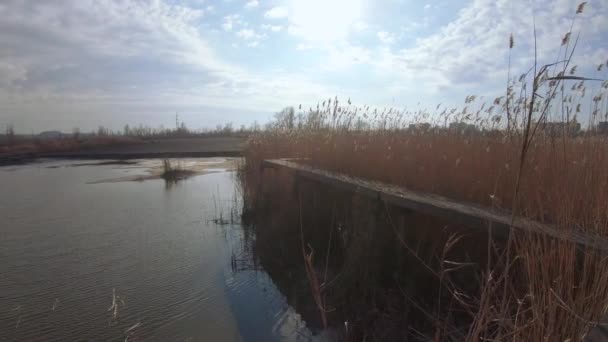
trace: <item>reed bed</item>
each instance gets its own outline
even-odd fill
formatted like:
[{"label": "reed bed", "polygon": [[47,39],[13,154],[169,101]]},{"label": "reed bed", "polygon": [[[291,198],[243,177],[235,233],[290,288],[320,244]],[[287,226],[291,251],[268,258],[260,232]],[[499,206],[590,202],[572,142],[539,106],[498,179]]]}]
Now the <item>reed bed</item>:
[{"label": "reed bed", "polygon": [[[537,62],[529,71],[514,79],[509,78],[505,95],[488,101],[473,95],[467,97],[463,108],[437,107],[433,110],[404,110],[372,108],[330,98],[309,109],[288,108],[277,114],[271,128],[251,136],[245,152],[246,162],[241,171],[246,201],[255,212],[268,198],[259,164],[265,158],[302,158],[314,166],[496,208],[552,225],[566,232],[573,230],[603,237],[608,236],[608,135],[600,129],[608,119],[608,83],[605,79],[608,63],[597,66],[595,80],[578,75],[572,57],[576,44],[573,33],[566,32],[561,44],[559,61],[543,65]],[[462,235],[439,234],[427,236],[441,245],[434,258],[420,258],[417,251],[394,229],[393,237],[424,268],[432,269],[430,279],[424,278],[425,285],[434,282],[444,303],[429,311],[418,306],[418,314],[426,317],[426,335],[430,340],[511,341],[576,341],[585,339],[593,327],[599,325],[608,308],[608,262],[605,255],[595,250],[537,235],[513,234],[499,243],[490,238],[485,242]],[[456,248],[478,251],[486,256],[466,279],[476,283],[472,290],[463,291],[457,276],[473,264],[468,260],[455,260],[448,254]],[[282,193],[282,200],[273,202],[279,212],[273,220],[281,224],[302,225],[288,216],[302,216],[301,201]],[[386,340],[386,336],[364,331],[373,325],[359,320],[359,335],[345,334],[346,339]],[[378,317],[403,317],[403,307],[396,308],[387,300],[375,308]],[[334,204],[323,190],[304,203],[322,202],[317,208]],[[289,192],[291,184],[274,177],[275,191]],[[396,286],[372,290],[393,300]],[[331,210],[324,214],[332,232],[336,215]],[[304,252],[308,277],[312,269],[311,251]],[[394,223],[388,208],[382,224],[390,228]],[[402,291],[396,291],[403,301],[419,305]],[[412,269],[397,268],[394,273],[408,273]],[[585,9],[583,3],[574,10],[578,15]],[[306,226],[318,224],[312,216]],[[317,303],[322,301],[318,293],[313,293]],[[357,248],[363,250],[372,246],[361,244]],[[508,49],[515,48],[510,36]],[[330,254],[319,253],[322,259]]]}]

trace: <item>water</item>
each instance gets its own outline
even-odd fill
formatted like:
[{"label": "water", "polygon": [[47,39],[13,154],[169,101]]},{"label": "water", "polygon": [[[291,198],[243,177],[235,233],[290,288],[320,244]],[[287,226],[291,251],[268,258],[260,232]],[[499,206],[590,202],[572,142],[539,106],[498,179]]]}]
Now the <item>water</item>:
[{"label": "water", "polygon": [[[74,161],[48,161],[43,163],[0,168],[0,341],[287,341],[315,339],[267,274],[253,263],[246,247],[252,237],[237,223],[230,223],[230,211],[238,197],[233,172],[219,172],[197,176],[170,186],[160,179],[137,182],[106,182],[90,184],[100,180],[118,178],[145,172],[140,165],[70,166]],[[223,209],[224,224],[214,223]]]}]

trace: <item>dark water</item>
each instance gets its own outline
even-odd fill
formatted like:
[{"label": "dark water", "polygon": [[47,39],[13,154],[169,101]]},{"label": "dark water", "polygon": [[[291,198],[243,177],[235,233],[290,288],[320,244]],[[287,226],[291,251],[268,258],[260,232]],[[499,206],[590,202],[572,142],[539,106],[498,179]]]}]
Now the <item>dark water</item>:
[{"label": "dark water", "polygon": [[118,177],[142,171],[138,166],[117,165],[65,167],[72,162],[53,162],[0,168],[0,341],[256,341],[315,340],[300,317],[288,304],[266,273],[253,267],[246,246],[250,237],[238,223],[217,224],[213,222],[223,210],[222,217],[230,222],[230,208],[240,205],[233,172],[224,172],[202,175],[168,187],[163,180],[90,184],[94,181]]}]

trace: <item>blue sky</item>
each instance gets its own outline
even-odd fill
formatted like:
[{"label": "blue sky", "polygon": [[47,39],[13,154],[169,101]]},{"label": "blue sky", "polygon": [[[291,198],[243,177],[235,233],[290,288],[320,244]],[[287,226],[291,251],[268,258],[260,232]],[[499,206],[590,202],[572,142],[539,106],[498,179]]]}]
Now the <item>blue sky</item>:
[{"label": "blue sky", "polygon": [[[512,59],[513,73],[518,74],[527,69],[533,61],[532,14],[536,16],[540,61],[551,62],[556,59],[561,38],[568,30],[579,1],[479,0],[448,0],[432,1],[388,0],[382,1],[360,0],[74,0],[2,0],[0,4],[0,127],[10,122],[21,132],[57,129],[68,131],[77,126],[87,131],[101,125],[113,128],[136,124],[172,126],[176,111],[191,128],[210,127],[230,121],[236,125],[263,122],[285,106],[312,105],[334,95],[361,105],[434,108],[437,103],[460,105],[469,94],[493,98],[502,94],[506,83],[509,35],[513,33],[515,40]],[[576,19],[574,32],[581,31],[581,41],[574,58],[581,74],[594,72],[596,65],[608,60],[608,2],[588,1],[584,13]]]}]

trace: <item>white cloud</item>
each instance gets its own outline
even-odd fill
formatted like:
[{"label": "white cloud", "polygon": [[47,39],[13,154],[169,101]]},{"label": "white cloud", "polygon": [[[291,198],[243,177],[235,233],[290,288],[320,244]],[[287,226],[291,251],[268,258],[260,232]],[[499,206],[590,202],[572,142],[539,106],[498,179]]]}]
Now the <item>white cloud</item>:
[{"label": "white cloud", "polygon": [[[552,5],[538,3],[536,8],[530,8],[526,1],[497,0],[475,0],[460,11],[456,19],[442,27],[435,33],[416,40],[415,45],[395,52],[386,50],[383,58],[373,58],[372,63],[389,73],[401,76],[401,86],[424,83],[429,91],[465,86],[473,91],[479,92],[490,91],[493,86],[502,91],[507,74],[508,43],[509,35],[513,32],[515,39],[515,47],[512,51],[512,74],[522,72],[528,69],[533,61],[533,36],[531,16],[534,9],[536,18],[538,51],[541,64],[555,61],[563,34],[569,30],[571,17],[576,9],[576,2],[561,0]],[[575,31],[583,27],[582,35],[575,58],[575,63],[584,63],[594,57],[585,53],[588,49],[597,50],[598,36],[585,38],[585,34],[593,29],[588,27],[588,23],[595,21],[604,22],[608,21],[608,7],[586,12],[578,20]],[[391,38],[379,32],[377,38],[386,42]],[[589,46],[590,41],[596,42]]]},{"label": "white cloud", "polygon": [[32,68],[38,67],[48,69],[77,66],[84,54],[90,53],[97,58],[125,58],[142,55],[152,58],[158,56],[182,62],[201,64],[203,59],[209,62],[203,64],[215,64],[218,59],[214,57],[211,49],[194,25],[202,18],[202,11],[177,5],[169,5],[163,2],[133,2],[97,1],[90,3],[79,1],[65,2],[65,6],[59,7],[50,2],[35,2],[27,4],[21,1],[6,0],[0,8],[0,43],[3,47],[0,60],[8,59],[16,62],[30,72]]},{"label": "white cloud", "polygon": [[[324,83],[315,82],[306,75],[301,73],[278,72],[249,73],[235,74],[233,78],[221,82],[211,83],[199,88],[190,88],[188,93],[182,95],[181,101],[185,103],[201,103],[212,104],[219,107],[238,108],[267,112],[271,110],[277,110],[290,105],[295,106],[306,101],[315,101],[332,95],[347,96],[344,88],[333,88]],[[240,101],[235,101],[236,97]]]},{"label": "white cloud", "polygon": [[335,0],[331,1],[319,0],[293,0],[290,2],[289,15],[289,20],[290,24],[288,30],[292,34],[310,42],[327,43],[331,43],[346,40],[351,32],[358,26],[360,27],[362,16],[363,18],[364,0]]},{"label": "white cloud", "polygon": [[242,29],[236,33],[237,36],[246,40],[251,39],[256,37],[256,33],[254,30],[248,29]]},{"label": "white cloud", "polygon": [[0,60],[0,86],[4,85],[5,86],[10,86],[16,82],[25,81],[27,78],[27,70],[23,65],[13,64],[7,61]]},{"label": "white cloud", "polygon": [[300,43],[296,45],[296,50],[300,51],[304,51],[313,49],[313,46],[309,44]]},{"label": "white cloud", "polygon": [[[175,106],[186,103],[227,108],[252,109],[266,112],[330,95],[351,96],[358,101],[380,100],[385,97],[429,99],[441,101],[457,92],[475,93],[491,91],[494,84],[505,88],[508,34],[515,33],[512,74],[530,66],[532,51],[531,8],[526,0],[473,0],[456,13],[453,22],[415,31],[426,36],[413,37],[403,49],[403,27],[397,28],[375,22],[365,23],[359,0],[352,0],[353,8],[340,12],[334,4],[316,0],[291,0],[290,6],[269,10],[264,17],[287,19],[247,25],[239,14],[211,17],[209,7],[203,11],[174,3],[185,3],[172,0],[52,0],[44,1],[0,0],[0,116],[10,112],[19,120],[27,102],[34,121],[41,120],[40,112],[64,115],[56,103],[69,103],[74,113],[104,121],[111,106],[127,104],[143,113],[142,107]],[[258,70],[249,66],[246,51],[238,51],[243,66],[227,63],[219,57],[211,44],[217,40],[229,48],[255,48],[265,44],[267,39],[286,36],[270,34],[284,29],[294,36],[290,45],[299,51],[308,50],[305,62],[296,64],[276,64],[281,71]],[[548,6],[548,0],[540,0],[535,9],[538,29],[539,55],[543,63],[555,60],[562,36],[568,29],[577,3],[573,0],[556,0]],[[608,7],[600,2],[589,2],[584,14],[577,19],[574,32],[583,29],[575,59],[583,76],[588,76],[582,67],[587,62],[597,63],[608,58],[605,44],[608,25]],[[354,43],[353,33],[368,30],[364,37],[372,38],[371,46]],[[121,117],[116,120],[123,124],[132,119]],[[386,44],[373,44],[374,37]],[[303,8],[309,2],[314,10]],[[146,115],[137,120],[146,123]]]},{"label": "white cloud", "polygon": [[332,71],[339,71],[347,69],[359,64],[371,64],[373,57],[373,53],[370,49],[360,46],[347,43],[343,43],[338,45],[332,45],[327,48],[327,55],[324,59],[323,65],[321,66],[323,70]]},{"label": "white cloud", "polygon": [[231,14],[233,15],[228,15],[223,18],[223,20],[222,27],[224,31],[232,31],[232,30],[237,23],[240,23],[240,15],[236,14]]},{"label": "white cloud", "polygon": [[289,11],[287,7],[282,6],[278,6],[272,8],[264,13],[264,17],[270,19],[278,19],[287,18],[289,14]]},{"label": "white cloud", "polygon": [[357,20],[359,21],[355,21],[352,26],[354,31],[359,32],[363,32],[369,29],[370,27],[368,23],[362,20]]},{"label": "white cloud", "polygon": [[264,24],[260,27],[265,30],[269,30],[273,32],[278,32],[282,31],[283,27],[279,25],[274,25]]},{"label": "white cloud", "polygon": [[[248,113],[252,110],[266,113],[304,101],[341,93],[310,75],[292,71],[252,70],[223,62],[209,45],[201,11],[160,0],[154,1],[71,0],[43,1],[1,0],[0,9],[0,72],[0,119],[12,122],[21,130],[38,130],[50,127],[65,129],[78,124],[84,131],[102,124],[121,128],[125,123],[139,122],[156,126],[160,117],[171,117],[172,112],[184,105],[220,108],[218,112],[225,113],[233,109]],[[241,32],[243,42],[240,46],[257,47],[261,45],[265,35],[241,24],[238,16],[227,16],[231,32]],[[224,116],[219,120],[234,120]],[[201,117],[207,118],[204,110]]]},{"label": "white cloud", "polygon": [[248,47],[257,47],[260,45],[261,41],[267,37],[264,33],[261,34],[252,29],[242,29],[237,32],[236,33],[237,36],[242,39],[248,41],[247,44]]},{"label": "white cloud", "polygon": [[247,9],[251,9],[255,8],[259,6],[259,2],[256,0],[250,0],[245,4],[245,8]]},{"label": "white cloud", "polygon": [[385,44],[392,44],[395,42],[395,38],[394,34],[391,33],[386,31],[379,31],[378,33],[377,31],[377,36],[380,41]]},{"label": "white cloud", "polygon": [[[230,80],[248,75],[243,70],[220,60],[197,28],[201,12],[185,7],[168,5],[163,2],[133,2],[95,1],[93,5],[84,3],[80,0],[65,4],[60,10],[46,2],[37,2],[26,6],[20,1],[6,1],[0,7],[0,44],[3,48],[0,53],[0,102],[13,101],[24,101],[35,104],[42,100],[65,99],[72,101],[101,101],[114,104],[140,101],[145,104],[161,99],[170,103],[168,96],[176,91],[216,80]],[[84,104],[83,113],[94,107]],[[47,103],[40,108],[52,107]]]}]

